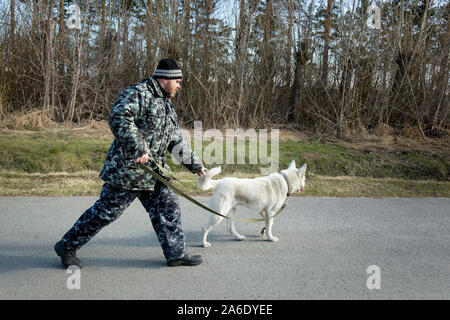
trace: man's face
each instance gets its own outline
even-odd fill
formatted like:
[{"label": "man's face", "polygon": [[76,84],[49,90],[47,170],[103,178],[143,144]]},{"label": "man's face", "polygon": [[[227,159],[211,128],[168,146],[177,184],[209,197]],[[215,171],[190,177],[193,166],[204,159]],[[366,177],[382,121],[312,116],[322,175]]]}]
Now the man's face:
[{"label": "man's face", "polygon": [[181,79],[161,79],[161,86],[166,90],[170,97],[171,98],[175,97],[175,96],[177,92],[181,87]]}]

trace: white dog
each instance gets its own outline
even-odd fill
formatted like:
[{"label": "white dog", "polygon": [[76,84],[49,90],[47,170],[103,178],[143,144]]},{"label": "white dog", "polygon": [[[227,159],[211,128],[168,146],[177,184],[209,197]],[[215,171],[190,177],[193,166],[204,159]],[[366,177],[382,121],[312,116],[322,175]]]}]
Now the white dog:
[{"label": "white dog", "polygon": [[[305,163],[301,169],[296,168],[294,159],[289,165],[288,169],[277,172],[265,177],[261,177],[253,179],[225,178],[218,180],[210,179],[221,172],[221,167],[216,167],[209,170],[205,176],[201,177],[197,180],[197,186],[203,190],[214,189],[213,194],[209,202],[209,207],[223,215],[233,217],[237,206],[244,206],[259,213],[265,220],[265,228],[269,241],[278,241],[277,237],[273,236],[272,231],[273,220],[271,218],[282,206],[285,202],[287,197],[297,190],[302,191],[305,185],[305,175],[307,166]],[[211,214],[207,223],[203,228],[203,247],[211,247],[210,243],[206,241],[209,232],[225,218],[217,215]],[[242,240],[246,237],[236,231],[234,225],[234,221],[228,219],[228,231],[238,240]]]}]

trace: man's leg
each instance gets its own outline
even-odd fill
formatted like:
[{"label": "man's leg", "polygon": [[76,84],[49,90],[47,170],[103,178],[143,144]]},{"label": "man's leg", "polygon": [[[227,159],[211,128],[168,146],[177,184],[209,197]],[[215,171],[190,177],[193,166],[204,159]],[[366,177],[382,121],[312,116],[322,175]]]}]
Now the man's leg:
[{"label": "man's leg", "polygon": [[149,214],[151,221],[160,243],[165,257],[169,265],[173,265],[174,261],[183,261],[179,264],[176,262],[176,265],[194,265],[201,263],[200,256],[190,256],[187,251],[186,246],[186,241],[181,222],[181,213],[179,205],[179,200],[173,191],[157,181],[154,192],[144,191],[140,193],[139,198],[144,207]]},{"label": "man's leg", "polygon": [[[106,183],[102,186],[102,191],[100,197],[93,206],[86,210],[75,223],[71,229],[62,237],[61,241],[56,244],[55,249],[63,261],[64,250],[70,255],[75,256],[75,251],[82,247],[86,243],[105,226],[117,219],[136,197],[138,193],[136,192],[124,190]],[[64,265],[67,264],[62,261]]]}]

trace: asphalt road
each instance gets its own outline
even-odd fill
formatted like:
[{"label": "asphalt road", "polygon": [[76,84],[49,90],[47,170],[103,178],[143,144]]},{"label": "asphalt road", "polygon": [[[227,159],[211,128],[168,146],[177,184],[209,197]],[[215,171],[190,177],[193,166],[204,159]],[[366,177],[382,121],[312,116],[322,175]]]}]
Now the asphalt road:
[{"label": "asphalt road", "polygon": [[[450,198],[407,199],[329,198],[291,198],[285,211],[277,217],[274,226],[274,235],[281,239],[274,243],[259,238],[262,223],[237,223],[237,230],[248,237],[243,241],[235,241],[228,233],[224,222],[214,229],[208,238],[212,246],[206,249],[201,247],[201,227],[206,221],[208,213],[181,199],[183,223],[191,253],[203,255],[204,263],[195,267],[167,268],[149,218],[137,199],[118,220],[105,228],[77,253],[86,266],[79,271],[70,273],[63,268],[53,250],[53,245],[72,225],[79,215],[95,201],[95,197],[1,197],[0,202],[0,299],[272,299],[450,299]],[[257,217],[243,209],[241,217]],[[205,203],[207,198],[198,198]]]}]

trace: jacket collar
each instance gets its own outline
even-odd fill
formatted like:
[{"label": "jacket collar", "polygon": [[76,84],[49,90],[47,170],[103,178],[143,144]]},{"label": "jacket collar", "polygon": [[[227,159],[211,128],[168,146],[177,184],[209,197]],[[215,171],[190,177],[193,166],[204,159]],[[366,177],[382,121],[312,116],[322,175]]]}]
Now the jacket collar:
[{"label": "jacket collar", "polygon": [[150,77],[146,79],[150,88],[153,88],[156,95],[161,98],[167,98],[168,96],[167,92],[165,91],[153,77]]}]

